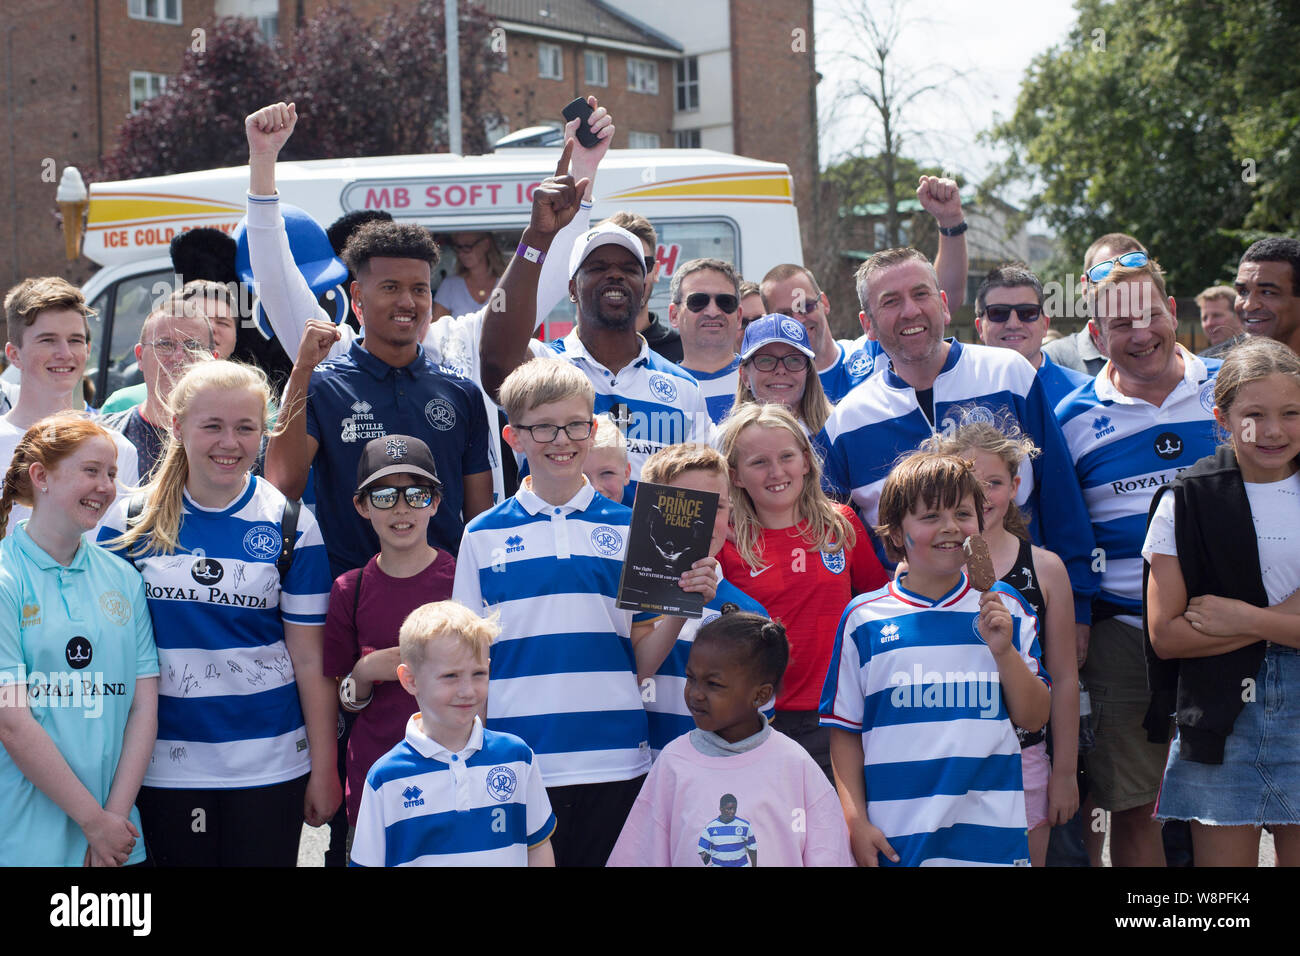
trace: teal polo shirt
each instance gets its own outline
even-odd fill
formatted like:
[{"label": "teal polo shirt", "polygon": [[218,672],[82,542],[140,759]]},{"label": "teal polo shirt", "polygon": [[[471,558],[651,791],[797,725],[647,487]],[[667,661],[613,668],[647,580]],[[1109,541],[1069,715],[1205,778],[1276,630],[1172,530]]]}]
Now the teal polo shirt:
[{"label": "teal polo shirt", "polygon": [[[123,746],[123,739],[137,678],[159,675],[158,659],[142,576],[128,563],[100,547],[83,541],[69,566],[64,568],[33,541],[23,520],[0,545],[0,685],[26,685],[28,710],[51,738],[69,766],[101,806],[107,801]],[[81,866],[88,844],[79,826],[52,800],[27,780],[4,748],[0,749],[0,866]],[[127,863],[141,863],[145,857],[144,839],[138,839]],[[133,806],[129,819],[139,829],[139,813]],[[0,693],[11,694],[16,690],[0,686]]]}]

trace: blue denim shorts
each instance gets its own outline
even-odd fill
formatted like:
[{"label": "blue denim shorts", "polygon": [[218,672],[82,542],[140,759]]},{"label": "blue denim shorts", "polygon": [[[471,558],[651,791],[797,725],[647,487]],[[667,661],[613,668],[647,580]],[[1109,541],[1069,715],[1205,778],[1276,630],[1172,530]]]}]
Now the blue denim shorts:
[{"label": "blue denim shorts", "polygon": [[1300,650],[1271,643],[1256,676],[1255,701],[1245,703],[1226,742],[1223,764],[1213,765],[1179,759],[1179,739],[1171,745],[1155,816],[1159,819],[1193,820],[1204,824],[1228,826],[1245,825],[1255,826],[1300,824]]}]

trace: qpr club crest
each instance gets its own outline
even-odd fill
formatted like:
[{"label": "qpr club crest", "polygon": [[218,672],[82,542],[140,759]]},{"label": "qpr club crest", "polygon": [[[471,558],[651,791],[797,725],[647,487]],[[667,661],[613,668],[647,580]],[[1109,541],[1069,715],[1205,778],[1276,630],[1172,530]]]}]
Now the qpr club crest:
[{"label": "qpr club crest", "polygon": [[789,318],[781,319],[780,327],[782,332],[785,336],[796,340],[806,338],[803,327],[799,322]]},{"label": "qpr club crest", "polygon": [[870,367],[870,359],[864,352],[857,352],[850,361],[848,367],[848,372],[855,377],[860,376],[866,373]]},{"label": "qpr club crest", "polygon": [[243,547],[250,556],[260,560],[270,560],[278,557],[282,546],[282,538],[278,529],[268,524],[259,524],[248,531],[243,540]]},{"label": "qpr club crest", "polygon": [[667,376],[656,374],[650,377],[649,385],[651,393],[661,401],[667,403],[674,402],[677,398],[677,387]]},{"label": "qpr club crest", "polygon": [[1211,381],[1203,385],[1199,391],[1198,397],[1201,405],[1207,413],[1212,414],[1215,406],[1214,389],[1215,383]]},{"label": "qpr club crest", "polygon": [[596,551],[605,556],[613,556],[621,549],[623,542],[621,532],[609,526],[599,526],[591,531],[591,540]]},{"label": "qpr club crest", "polygon": [[424,413],[429,424],[440,431],[448,431],[456,425],[456,412],[450,403],[443,399],[433,399],[425,406]]},{"label": "qpr club crest", "polygon": [[820,552],[822,562],[827,569],[834,574],[842,574],[846,566],[845,552],[842,548],[841,550],[833,553],[827,552]]},{"label": "qpr club crest", "polygon": [[506,766],[495,766],[488,772],[486,780],[486,788],[489,795],[495,800],[503,803],[509,801],[517,788],[517,777],[514,771]]}]

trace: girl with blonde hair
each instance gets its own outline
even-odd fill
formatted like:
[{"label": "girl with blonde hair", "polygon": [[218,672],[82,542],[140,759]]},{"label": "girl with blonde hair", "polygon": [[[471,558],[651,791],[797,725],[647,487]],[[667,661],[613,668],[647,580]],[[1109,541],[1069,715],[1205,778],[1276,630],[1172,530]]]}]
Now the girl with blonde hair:
[{"label": "girl with blonde hair", "polygon": [[736,407],[723,425],[722,450],[728,462],[732,485],[731,502],[735,541],[727,541],[719,556],[725,578],[755,599],[787,628],[791,658],[777,702],[773,725],[802,745],[830,777],[829,735],[819,724],[818,708],[840,616],[853,596],[883,587],[889,580],[857,515],[847,506],[831,502],[821,489],[821,467],[804,430],[784,404],[749,404]]},{"label": "girl with blonde hair", "polygon": [[[115,505],[100,531],[100,540],[133,562],[143,573],[162,663],[158,740],[139,798],[145,833],[156,863],[166,866],[295,865],[302,822],[319,825],[331,817],[342,799],[336,763],[337,700],[333,682],[322,674],[322,633],[331,582],[326,552],[314,517],[291,503],[267,481],[251,474],[267,426],[269,387],[262,371],[222,359],[193,366],[177,383],[171,395],[172,429],[161,464],[139,497]],[[195,812],[202,809],[205,826],[194,829]]]}]

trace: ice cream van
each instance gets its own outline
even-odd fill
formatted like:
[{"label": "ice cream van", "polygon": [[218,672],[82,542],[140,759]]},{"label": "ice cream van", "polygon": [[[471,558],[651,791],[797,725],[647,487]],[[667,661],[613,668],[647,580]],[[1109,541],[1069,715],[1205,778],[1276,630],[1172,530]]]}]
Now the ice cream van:
[{"label": "ice cream van", "polygon": [[[708,150],[614,150],[603,159],[594,189],[593,222],[622,209],[642,214],[654,224],[660,240],[656,254],[662,267],[650,308],[666,313],[671,274],[679,263],[698,257],[717,257],[734,263],[744,277],[756,280],[777,263],[803,261],[792,179],[786,166]],[[154,301],[174,288],[175,278],[168,254],[169,241],[181,231],[204,226],[233,233],[244,214],[249,170],[241,166],[127,181],[92,183],[82,252],[102,268],[83,286],[87,299],[99,314],[88,369],[100,397],[140,379],[132,354],[142,323]],[[533,188],[554,170],[556,149],[513,148],[482,156],[423,155],[278,163],[277,182],[282,199],[305,210],[324,227],[351,210],[385,210],[399,220],[419,223],[438,232],[490,231],[507,259],[529,218]],[[547,320],[547,338],[562,336],[573,322],[567,298]],[[434,283],[454,272],[454,250],[446,243]]]}]

